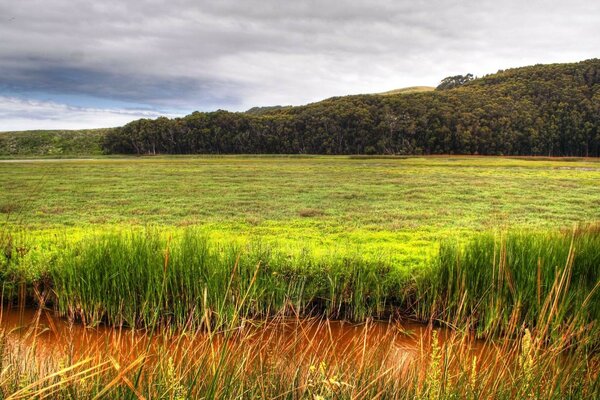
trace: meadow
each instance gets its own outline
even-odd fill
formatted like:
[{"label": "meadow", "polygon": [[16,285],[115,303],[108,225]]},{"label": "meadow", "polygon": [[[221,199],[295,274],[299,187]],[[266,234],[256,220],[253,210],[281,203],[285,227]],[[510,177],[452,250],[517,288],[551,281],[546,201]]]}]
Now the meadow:
[{"label": "meadow", "polygon": [[567,161],[467,157],[393,158],[309,157],[230,157],[169,157],[0,163],[0,208],[7,226],[26,227],[28,231],[96,231],[124,227],[153,225],[173,228],[189,226],[201,227],[212,236],[223,239],[251,237],[284,245],[307,245],[324,248],[343,247],[370,254],[382,252],[410,263],[441,238],[486,230],[514,228],[542,229],[568,227],[574,223],[600,220],[600,161],[589,159]]},{"label": "meadow", "polygon": [[[95,160],[0,161],[0,212],[4,213],[0,259],[3,303],[7,306],[33,304],[38,311],[35,333],[43,311],[92,329],[111,326],[131,339],[128,345],[120,345],[74,356],[72,343],[42,362],[35,361],[36,346],[13,345],[6,331],[0,339],[0,358],[7,367],[0,377],[0,390],[6,398],[54,397],[67,398],[251,398],[592,398],[599,394],[600,240],[600,161],[592,159],[528,159],[475,157],[379,158],[353,157],[224,157],[103,158]],[[366,346],[373,319],[388,321],[387,335],[405,335],[402,321],[411,320],[425,325],[408,363],[389,363],[387,348]],[[257,341],[247,326],[280,326],[294,321],[302,338],[307,336],[303,321],[311,321],[322,333],[303,342],[272,336]],[[367,325],[340,355],[328,324],[331,319]],[[55,322],[43,322],[41,332],[56,332]],[[441,327],[453,332],[441,342],[436,338]],[[273,349],[283,360],[262,358]],[[473,354],[481,346],[489,350]]]}]

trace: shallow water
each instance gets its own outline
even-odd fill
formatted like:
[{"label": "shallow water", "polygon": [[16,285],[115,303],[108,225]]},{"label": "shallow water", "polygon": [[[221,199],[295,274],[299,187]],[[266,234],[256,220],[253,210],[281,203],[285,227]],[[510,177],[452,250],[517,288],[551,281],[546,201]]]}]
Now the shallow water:
[{"label": "shallow water", "polygon": [[[163,354],[167,352],[174,358],[203,356],[208,352],[215,352],[225,344],[234,353],[244,353],[248,358],[281,362],[302,359],[311,362],[326,358],[331,362],[362,363],[366,359],[372,360],[376,357],[382,363],[409,363],[430,352],[432,332],[436,332],[440,348],[453,339],[454,333],[451,329],[433,328],[426,325],[410,322],[372,322],[360,324],[312,319],[277,319],[273,321],[243,320],[238,328],[212,335],[204,331],[196,332],[186,332],[165,329],[151,334],[146,330],[118,329],[105,326],[87,327],[56,316],[49,310],[3,308],[0,317],[0,331],[4,333],[5,343],[22,348],[33,349],[40,360],[68,358],[74,360],[85,358],[101,359],[109,356],[122,361],[133,360],[141,354]],[[491,351],[482,342],[472,339],[465,346],[472,355],[477,355],[480,360],[483,355],[491,356]]]}]

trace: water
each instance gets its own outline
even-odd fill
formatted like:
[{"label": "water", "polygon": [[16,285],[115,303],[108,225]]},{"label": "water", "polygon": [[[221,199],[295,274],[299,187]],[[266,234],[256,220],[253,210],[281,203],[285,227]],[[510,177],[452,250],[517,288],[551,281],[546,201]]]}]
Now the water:
[{"label": "water", "polygon": [[[230,353],[237,353],[242,358],[286,364],[300,360],[313,364],[323,359],[338,363],[362,363],[376,358],[379,363],[394,365],[416,361],[430,353],[432,333],[437,331],[438,343],[440,347],[454,340],[455,335],[451,329],[432,328],[422,324],[407,322],[402,323],[374,322],[355,324],[339,321],[327,321],[315,319],[287,319],[281,318],[271,321],[242,320],[238,328],[211,334],[205,331],[193,332],[163,328],[152,334],[145,330],[119,329],[105,326],[87,327],[56,316],[50,311],[29,309],[3,308],[0,317],[0,332],[4,333],[4,343],[19,349],[29,349],[39,361],[68,359],[72,361],[87,358],[102,360],[110,357],[122,363],[135,359],[144,354],[155,356],[167,352],[175,359],[205,357],[208,353],[216,354],[226,345]],[[461,340],[469,340],[466,347],[471,356],[477,355],[480,361],[486,356],[494,358],[492,351],[481,342],[462,335]]]}]

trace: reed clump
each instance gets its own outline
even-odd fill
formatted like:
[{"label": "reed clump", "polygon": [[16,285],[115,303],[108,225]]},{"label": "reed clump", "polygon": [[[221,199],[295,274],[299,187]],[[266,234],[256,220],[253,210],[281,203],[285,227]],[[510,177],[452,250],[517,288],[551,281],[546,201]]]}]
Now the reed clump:
[{"label": "reed clump", "polygon": [[25,235],[15,236],[0,257],[4,300],[29,298],[41,305],[52,304],[62,314],[90,325],[105,322],[115,326],[147,327],[156,322],[178,326],[217,327],[242,317],[265,318],[273,315],[314,316],[361,321],[371,318],[407,317],[476,330],[481,337],[503,334],[514,327],[536,329],[549,338],[561,336],[564,331],[595,330],[600,314],[600,230],[594,224],[567,231],[545,232],[486,232],[477,234],[465,241],[449,240],[440,243],[439,251],[421,264],[409,268],[395,265],[386,257],[364,257],[357,253],[339,252],[318,255],[309,248],[289,250],[253,241],[224,243],[209,239],[200,231],[190,227],[174,233],[151,229],[104,232],[72,238],[54,237],[31,242]]},{"label": "reed clump", "polygon": [[436,274],[429,279],[422,299],[424,312],[446,321],[467,321],[482,335],[494,334],[509,330],[512,325],[536,328],[550,335],[560,335],[567,329],[594,328],[600,316],[600,231],[597,225],[587,225],[570,231],[554,232],[515,232],[483,233],[475,236],[464,245],[454,241],[442,242],[434,268]]},{"label": "reed clump", "polygon": [[356,257],[331,255],[318,258],[305,251],[286,253],[257,243],[235,244],[223,244],[212,242],[192,228],[175,237],[167,236],[155,230],[103,234],[66,245],[54,261],[49,271],[56,305],[62,313],[84,321],[89,324],[105,321],[112,325],[147,326],[155,319],[177,325],[193,324],[219,326],[241,316],[263,318],[282,312],[288,315],[320,315],[338,319],[363,320],[369,317],[385,316],[391,296],[400,298],[403,293],[402,277],[388,264],[377,260],[367,260]]}]

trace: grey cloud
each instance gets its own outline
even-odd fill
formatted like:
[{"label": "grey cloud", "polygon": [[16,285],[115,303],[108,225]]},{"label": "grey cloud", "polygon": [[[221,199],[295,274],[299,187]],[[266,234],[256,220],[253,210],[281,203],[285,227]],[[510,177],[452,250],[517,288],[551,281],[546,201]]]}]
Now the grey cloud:
[{"label": "grey cloud", "polygon": [[224,106],[235,107],[239,105],[239,99],[235,97],[230,83],[213,79],[194,78],[187,76],[174,76],[148,75],[142,71],[131,74],[108,69],[104,70],[93,66],[72,66],[66,63],[36,58],[25,58],[18,61],[24,67],[6,66],[0,76],[0,89],[11,93],[26,92],[44,92],[50,94],[70,94],[91,95],[101,98],[147,104],[165,107],[187,107],[191,101],[208,106]]},{"label": "grey cloud", "polygon": [[452,74],[470,72],[480,75],[508,67],[544,62],[564,62],[597,57],[600,46],[600,3],[581,0],[563,1],[442,1],[369,1],[365,0],[329,1],[228,0],[118,1],[26,0],[0,3],[0,89],[25,96],[27,92],[69,93],[185,110],[225,108],[240,110],[254,105],[297,104],[335,95],[381,91],[409,85],[434,85],[443,77]]}]

